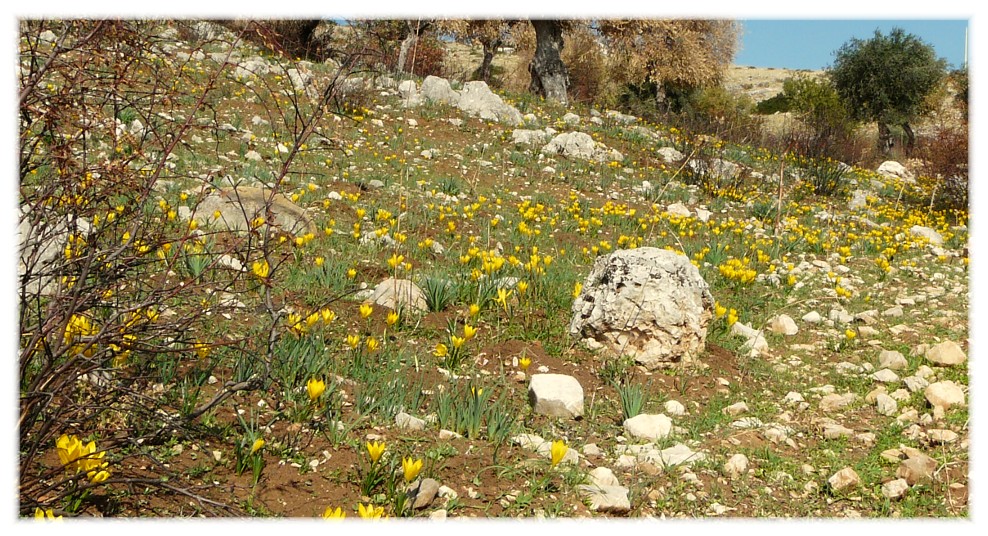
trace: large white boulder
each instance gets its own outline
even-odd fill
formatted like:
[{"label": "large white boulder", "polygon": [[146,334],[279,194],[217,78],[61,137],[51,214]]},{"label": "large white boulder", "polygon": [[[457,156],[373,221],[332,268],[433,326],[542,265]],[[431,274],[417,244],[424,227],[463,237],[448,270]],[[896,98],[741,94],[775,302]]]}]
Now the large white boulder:
[{"label": "large white boulder", "polygon": [[429,75],[423,80],[420,92],[423,97],[429,101],[455,105],[460,101],[460,94],[453,90],[448,80],[438,77]]},{"label": "large white boulder", "polygon": [[520,125],[524,123],[521,113],[514,107],[506,103],[497,95],[492,92],[484,81],[472,81],[464,84],[463,88],[459,94],[459,99],[457,106],[462,110],[470,115],[480,117],[481,119],[497,121],[510,125]]},{"label": "large white boulder", "polygon": [[579,337],[590,349],[603,350],[614,355],[628,355],[650,370],[680,362],[693,362],[704,349],[708,323],[713,315],[714,300],[705,281],[687,257],[660,248],[645,247],[629,250],[620,250],[597,259],[572,307],[573,315],[569,330],[571,336]]},{"label": "large white boulder", "polygon": [[558,156],[603,162],[611,160],[620,162],[624,158],[621,153],[596,142],[590,135],[582,132],[566,132],[556,136],[542,148],[541,153],[550,156]]}]

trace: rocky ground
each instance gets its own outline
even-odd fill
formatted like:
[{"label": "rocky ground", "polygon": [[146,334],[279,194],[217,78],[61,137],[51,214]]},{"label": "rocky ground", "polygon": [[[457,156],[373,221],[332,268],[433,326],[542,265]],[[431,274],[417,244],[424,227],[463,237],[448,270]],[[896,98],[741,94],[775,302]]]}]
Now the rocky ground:
[{"label": "rocky ground", "polygon": [[[896,163],[847,172],[845,187],[828,196],[815,193],[808,170],[786,177],[779,202],[779,158],[761,149],[710,141],[719,151],[691,163],[685,156],[697,142],[683,139],[677,129],[607,110],[569,109],[438,79],[402,81],[368,76],[348,82],[361,89],[362,109],[325,120],[269,216],[304,240],[274,247],[282,263],[269,278],[279,315],[300,315],[279,334],[286,345],[298,344],[310,370],[257,391],[240,393],[205,416],[192,432],[126,456],[111,454],[116,472],[151,479],[169,475],[167,488],[111,484],[81,511],[83,515],[315,517],[335,507],[356,518],[368,503],[386,508],[385,514],[438,519],[466,517],[806,518],[968,517],[970,445],[967,213],[930,210],[921,203],[927,183]],[[229,245],[255,218],[242,202],[223,212],[235,184],[269,192],[268,170],[277,170],[288,131],[263,113],[270,102],[231,96],[213,102],[217,125],[194,132],[176,159],[175,178],[155,187],[183,221],[208,200],[202,225],[216,232],[217,257],[245,278],[231,287],[208,322],[189,329],[221,342],[263,337],[263,291],[250,273],[258,254]],[[265,62],[242,77],[304,92],[326,80],[324,66],[296,65],[293,77],[272,61],[244,49],[236,63]],[[758,97],[772,96],[785,71],[735,68],[729,84]],[[234,377],[244,355],[217,351],[201,396],[207,399]],[[265,439],[260,475],[235,470],[235,445],[249,432]],[[324,378],[335,405],[331,413],[306,414],[306,379]],[[434,306],[428,279],[453,280],[463,290],[442,306]],[[627,260],[622,277],[593,275],[597,261],[615,260],[618,251],[651,261]],[[362,483],[378,462],[399,491]],[[400,478],[405,457],[425,461],[407,485]],[[152,382],[147,393],[166,401],[175,384]],[[168,53],[194,58],[193,46],[177,40]],[[657,279],[672,293],[658,300],[646,292]],[[369,461],[368,443],[385,444],[383,461]],[[208,54],[190,63],[206,73],[217,65]],[[654,315],[634,326],[628,304]],[[261,356],[267,347],[248,344],[239,351]],[[610,313],[591,312],[605,303],[625,304]],[[415,282],[395,297],[395,279]],[[462,364],[448,359],[459,343],[464,351]],[[53,451],[38,462],[53,467],[59,462]],[[188,360],[178,370],[191,371],[201,362]],[[484,415],[471,425],[457,415]],[[223,156],[204,164],[201,154]]]}]

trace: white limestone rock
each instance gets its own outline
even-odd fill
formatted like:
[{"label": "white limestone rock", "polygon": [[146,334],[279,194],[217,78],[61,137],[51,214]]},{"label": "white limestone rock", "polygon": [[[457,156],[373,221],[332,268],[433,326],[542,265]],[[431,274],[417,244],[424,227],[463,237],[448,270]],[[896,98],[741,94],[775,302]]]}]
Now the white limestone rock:
[{"label": "white limestone rock", "polygon": [[560,374],[533,374],[530,381],[528,392],[529,401],[536,413],[555,417],[568,418],[577,418],[582,417],[584,410],[584,394],[583,389],[577,379],[571,376]]},{"label": "white limestone rock", "polygon": [[672,422],[670,418],[663,414],[654,415],[650,414],[638,414],[640,415],[624,420],[623,427],[626,433],[632,437],[653,440],[663,439],[669,435],[672,429]]},{"label": "white limestone rock", "polygon": [[713,298],[706,283],[687,257],[659,248],[643,247],[630,250],[620,250],[597,259],[572,307],[573,314],[569,330],[570,335],[578,337],[591,349],[602,349],[611,355],[629,355],[648,369],[695,361],[704,349],[708,325],[713,315]]}]

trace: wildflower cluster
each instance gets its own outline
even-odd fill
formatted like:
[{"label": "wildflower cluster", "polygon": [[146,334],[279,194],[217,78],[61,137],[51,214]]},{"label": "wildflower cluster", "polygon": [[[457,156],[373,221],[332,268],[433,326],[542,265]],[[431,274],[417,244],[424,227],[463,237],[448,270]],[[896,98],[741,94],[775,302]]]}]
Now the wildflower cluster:
[{"label": "wildflower cluster", "polygon": [[732,257],[718,267],[720,274],[726,279],[736,284],[748,284],[754,281],[757,275],[756,271],[748,266],[749,262],[747,259],[741,260]]},{"label": "wildflower cluster", "polygon": [[337,316],[335,312],[328,308],[323,308],[318,311],[314,311],[306,315],[296,312],[289,313],[285,318],[285,327],[292,333],[297,336],[305,335],[310,329],[320,323],[327,325],[333,322]]},{"label": "wildflower cluster", "polygon": [[440,359],[441,366],[446,369],[452,371],[457,370],[469,355],[465,346],[466,342],[474,338],[477,332],[477,328],[468,324],[464,324],[461,337],[455,334],[455,328],[451,325],[447,330],[447,340],[445,344],[441,342],[437,344],[433,352],[434,356]]},{"label": "wildflower cluster", "polygon": [[87,478],[93,483],[103,482],[109,478],[108,462],[104,460],[105,451],[97,451],[95,440],[85,444],[75,435],[63,434],[58,439],[56,443],[58,456],[67,472],[76,474],[82,472],[86,473]]}]

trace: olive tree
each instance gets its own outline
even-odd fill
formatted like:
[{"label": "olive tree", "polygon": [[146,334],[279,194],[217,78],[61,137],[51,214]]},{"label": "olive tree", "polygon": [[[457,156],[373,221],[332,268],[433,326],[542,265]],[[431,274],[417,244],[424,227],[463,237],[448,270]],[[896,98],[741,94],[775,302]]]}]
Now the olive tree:
[{"label": "olive tree", "polygon": [[854,119],[877,122],[879,131],[879,146],[886,151],[893,146],[890,125],[901,125],[907,137],[907,147],[911,150],[915,143],[915,137],[910,124],[923,114],[926,98],[938,85],[946,73],[946,61],[937,57],[932,47],[917,37],[898,28],[894,28],[887,36],[876,30],[874,37],[868,40],[852,39],[835,52],[835,63],[827,72],[837,92],[846,103]]}]

